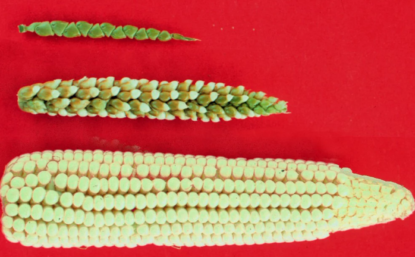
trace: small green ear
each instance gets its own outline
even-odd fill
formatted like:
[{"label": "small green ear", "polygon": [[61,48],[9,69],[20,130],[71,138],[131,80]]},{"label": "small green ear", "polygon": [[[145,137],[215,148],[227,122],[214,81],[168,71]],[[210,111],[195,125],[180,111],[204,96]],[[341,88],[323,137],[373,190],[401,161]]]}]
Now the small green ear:
[{"label": "small green ear", "polygon": [[62,21],[52,21],[51,24],[52,29],[56,35],[61,36],[68,25],[68,22]]},{"label": "small green ear", "polygon": [[35,33],[39,35],[40,36],[52,36],[54,35],[54,31],[53,33],[52,28],[49,22],[41,22],[35,29]]},{"label": "small green ear", "polygon": [[147,29],[147,31],[148,37],[152,40],[156,40],[156,39],[160,33],[160,31],[153,28],[151,28]]},{"label": "small green ear", "polygon": [[135,38],[134,37],[134,36],[138,30],[138,28],[134,26],[129,25],[125,25],[127,26],[124,26],[123,30],[127,37],[131,39]]},{"label": "small green ear", "polygon": [[162,31],[158,37],[159,40],[162,41],[167,41],[171,39],[172,37],[170,33],[166,31]]},{"label": "small green ear", "polygon": [[102,23],[101,26],[101,28],[104,33],[108,38],[109,36],[110,38],[111,34],[115,28],[115,26],[109,23]]},{"label": "small green ear", "polygon": [[123,30],[122,26],[118,26],[111,34],[111,37],[115,39],[122,39],[126,38],[126,36]]},{"label": "small green ear", "polygon": [[76,23],[76,25],[78,29],[82,35],[82,36],[86,37],[88,34],[88,33],[92,27],[92,24],[89,23],[84,21],[80,21]]},{"label": "small green ear", "polygon": [[135,38],[138,40],[144,40],[148,39],[148,36],[145,29],[144,28],[140,28],[142,29],[139,29],[135,35]]},{"label": "small green ear", "polygon": [[100,24],[95,24],[91,29],[88,34],[91,38],[101,38],[105,36],[100,26],[98,25]]},{"label": "small green ear", "polygon": [[79,37],[80,35],[80,33],[76,26],[74,22],[73,22],[69,24],[65,30],[63,34],[66,37],[70,38]]}]

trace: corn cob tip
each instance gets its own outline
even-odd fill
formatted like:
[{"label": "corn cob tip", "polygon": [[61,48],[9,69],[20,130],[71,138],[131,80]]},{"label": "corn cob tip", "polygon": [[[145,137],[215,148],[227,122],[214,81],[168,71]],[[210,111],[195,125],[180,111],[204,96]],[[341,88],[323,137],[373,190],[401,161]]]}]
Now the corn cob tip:
[{"label": "corn cob tip", "polygon": [[202,41],[199,39],[188,37],[182,36],[181,34],[173,33],[172,34],[172,38],[176,40],[189,41]]},{"label": "corn cob tip", "polygon": [[27,31],[27,27],[24,25],[22,24],[18,26],[20,34],[21,33],[25,33]]}]

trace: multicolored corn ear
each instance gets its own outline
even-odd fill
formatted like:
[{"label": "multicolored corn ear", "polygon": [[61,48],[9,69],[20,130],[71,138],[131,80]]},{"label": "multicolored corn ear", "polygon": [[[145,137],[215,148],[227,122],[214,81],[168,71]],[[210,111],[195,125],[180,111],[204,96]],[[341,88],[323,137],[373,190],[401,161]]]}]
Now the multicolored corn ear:
[{"label": "multicolored corn ear", "polygon": [[202,246],[245,245],[290,242],[311,241],[325,238],[334,232],[361,228],[408,217],[414,210],[414,200],[410,191],[397,184],[351,173],[350,169],[328,163],[286,159],[248,159],[243,158],[231,159],[210,156],[150,153],[57,150],[20,155],[7,165],[1,183],[1,197],[3,206],[2,231],[9,241],[32,247],[101,247],[105,246],[132,247],[150,244],[181,247]]},{"label": "multicolored corn ear", "polygon": [[210,121],[217,122],[221,119],[227,121],[233,119],[243,119],[250,117],[268,116],[272,114],[285,113],[287,109],[286,102],[273,97],[266,97],[264,92],[250,92],[242,86],[235,87],[227,86],[223,83],[215,83],[211,82],[206,84],[202,81],[187,80],[180,83],[176,81],[169,82],[165,81],[159,82],[154,80],[122,78],[121,80],[116,80],[112,77],[104,78],[84,78],[77,80],[63,80],[59,79],[43,83],[39,83],[21,88],[18,94],[18,103],[21,110],[34,114],[41,113],[47,113],[53,116],[58,114],[62,116],[95,116],[119,118],[130,118],[147,117],[152,119],[169,120],[173,119]]},{"label": "multicolored corn ear", "polygon": [[116,26],[109,23],[95,24],[89,23],[85,21],[74,22],[58,21],[46,21],[42,22],[35,22],[27,26],[22,24],[18,26],[19,32],[23,33],[28,32],[34,32],[40,36],[55,36],[71,38],[80,37],[100,38],[105,37],[110,37],[114,39],[123,39],[127,38],[139,40],[146,40],[148,39],[153,40],[168,41],[172,39],[187,41],[198,41],[198,39],[183,36],[177,33],[170,33],[166,31],[162,31],[152,28],[147,29],[143,28],[139,28],[131,25],[121,26]]}]

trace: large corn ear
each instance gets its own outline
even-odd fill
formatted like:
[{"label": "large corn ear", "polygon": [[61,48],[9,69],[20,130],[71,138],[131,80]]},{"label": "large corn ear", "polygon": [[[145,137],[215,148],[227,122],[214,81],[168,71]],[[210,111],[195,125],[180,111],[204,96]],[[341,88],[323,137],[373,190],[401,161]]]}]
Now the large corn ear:
[{"label": "large corn ear", "polygon": [[1,197],[3,205],[2,230],[9,241],[35,247],[101,247],[105,246],[132,247],[150,244],[170,246],[200,246],[243,245],[290,242],[311,241],[328,237],[330,233],[351,229],[356,229],[409,216],[414,211],[414,201],[411,193],[401,185],[351,173],[350,169],[320,162],[285,159],[228,159],[224,157],[119,152],[56,150],[20,155],[7,165],[1,183]]},{"label": "large corn ear", "polygon": [[116,80],[112,77],[104,78],[89,78],[85,77],[81,79],[64,81],[59,79],[43,83],[39,83],[21,88],[18,94],[18,104],[23,111],[35,114],[40,113],[46,113],[50,115],[73,116],[95,116],[119,118],[130,118],[147,117],[153,119],[161,119],[173,120],[173,119],[210,121],[217,122],[221,120],[242,119],[249,117],[267,116],[273,114],[286,113],[287,109],[286,102],[273,97],[266,97],[263,92],[250,92],[242,86],[235,87],[227,86],[222,83],[215,83],[211,82],[206,84],[202,81],[187,80],[180,83],[176,81],[168,82],[164,81],[160,82],[154,80],[122,78],[121,80]]}]

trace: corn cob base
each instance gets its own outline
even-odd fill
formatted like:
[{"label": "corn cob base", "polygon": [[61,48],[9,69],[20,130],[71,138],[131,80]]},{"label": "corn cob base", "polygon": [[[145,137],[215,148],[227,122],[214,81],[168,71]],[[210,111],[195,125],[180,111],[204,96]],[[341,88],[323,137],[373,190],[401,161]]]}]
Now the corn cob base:
[{"label": "corn cob base", "polygon": [[176,81],[166,82],[151,81],[144,79],[139,80],[127,78],[116,80],[112,77],[98,79],[85,77],[79,80],[72,80],[64,81],[59,79],[43,83],[39,83],[21,88],[18,93],[18,103],[21,110],[34,114],[41,113],[46,113],[50,115],[73,116],[94,116],[118,118],[130,118],[147,117],[152,119],[169,120],[177,119],[188,120],[196,120],[217,122],[221,120],[242,119],[249,117],[267,116],[272,114],[285,113],[287,109],[286,102],[273,97],[266,97],[263,92],[250,92],[242,86],[235,87],[227,86],[222,83],[206,83],[199,81],[193,83],[191,79],[180,83]]},{"label": "corn cob base", "polygon": [[286,159],[227,159],[223,157],[119,152],[57,150],[21,155],[7,165],[1,184],[1,196],[3,204],[2,231],[9,241],[35,247],[101,247],[105,246],[132,247],[150,244],[172,246],[250,245],[255,244],[307,241],[326,238],[333,232],[364,227],[406,217],[414,211],[414,201],[410,191],[396,184],[354,174],[347,168],[340,169],[336,164]]}]

